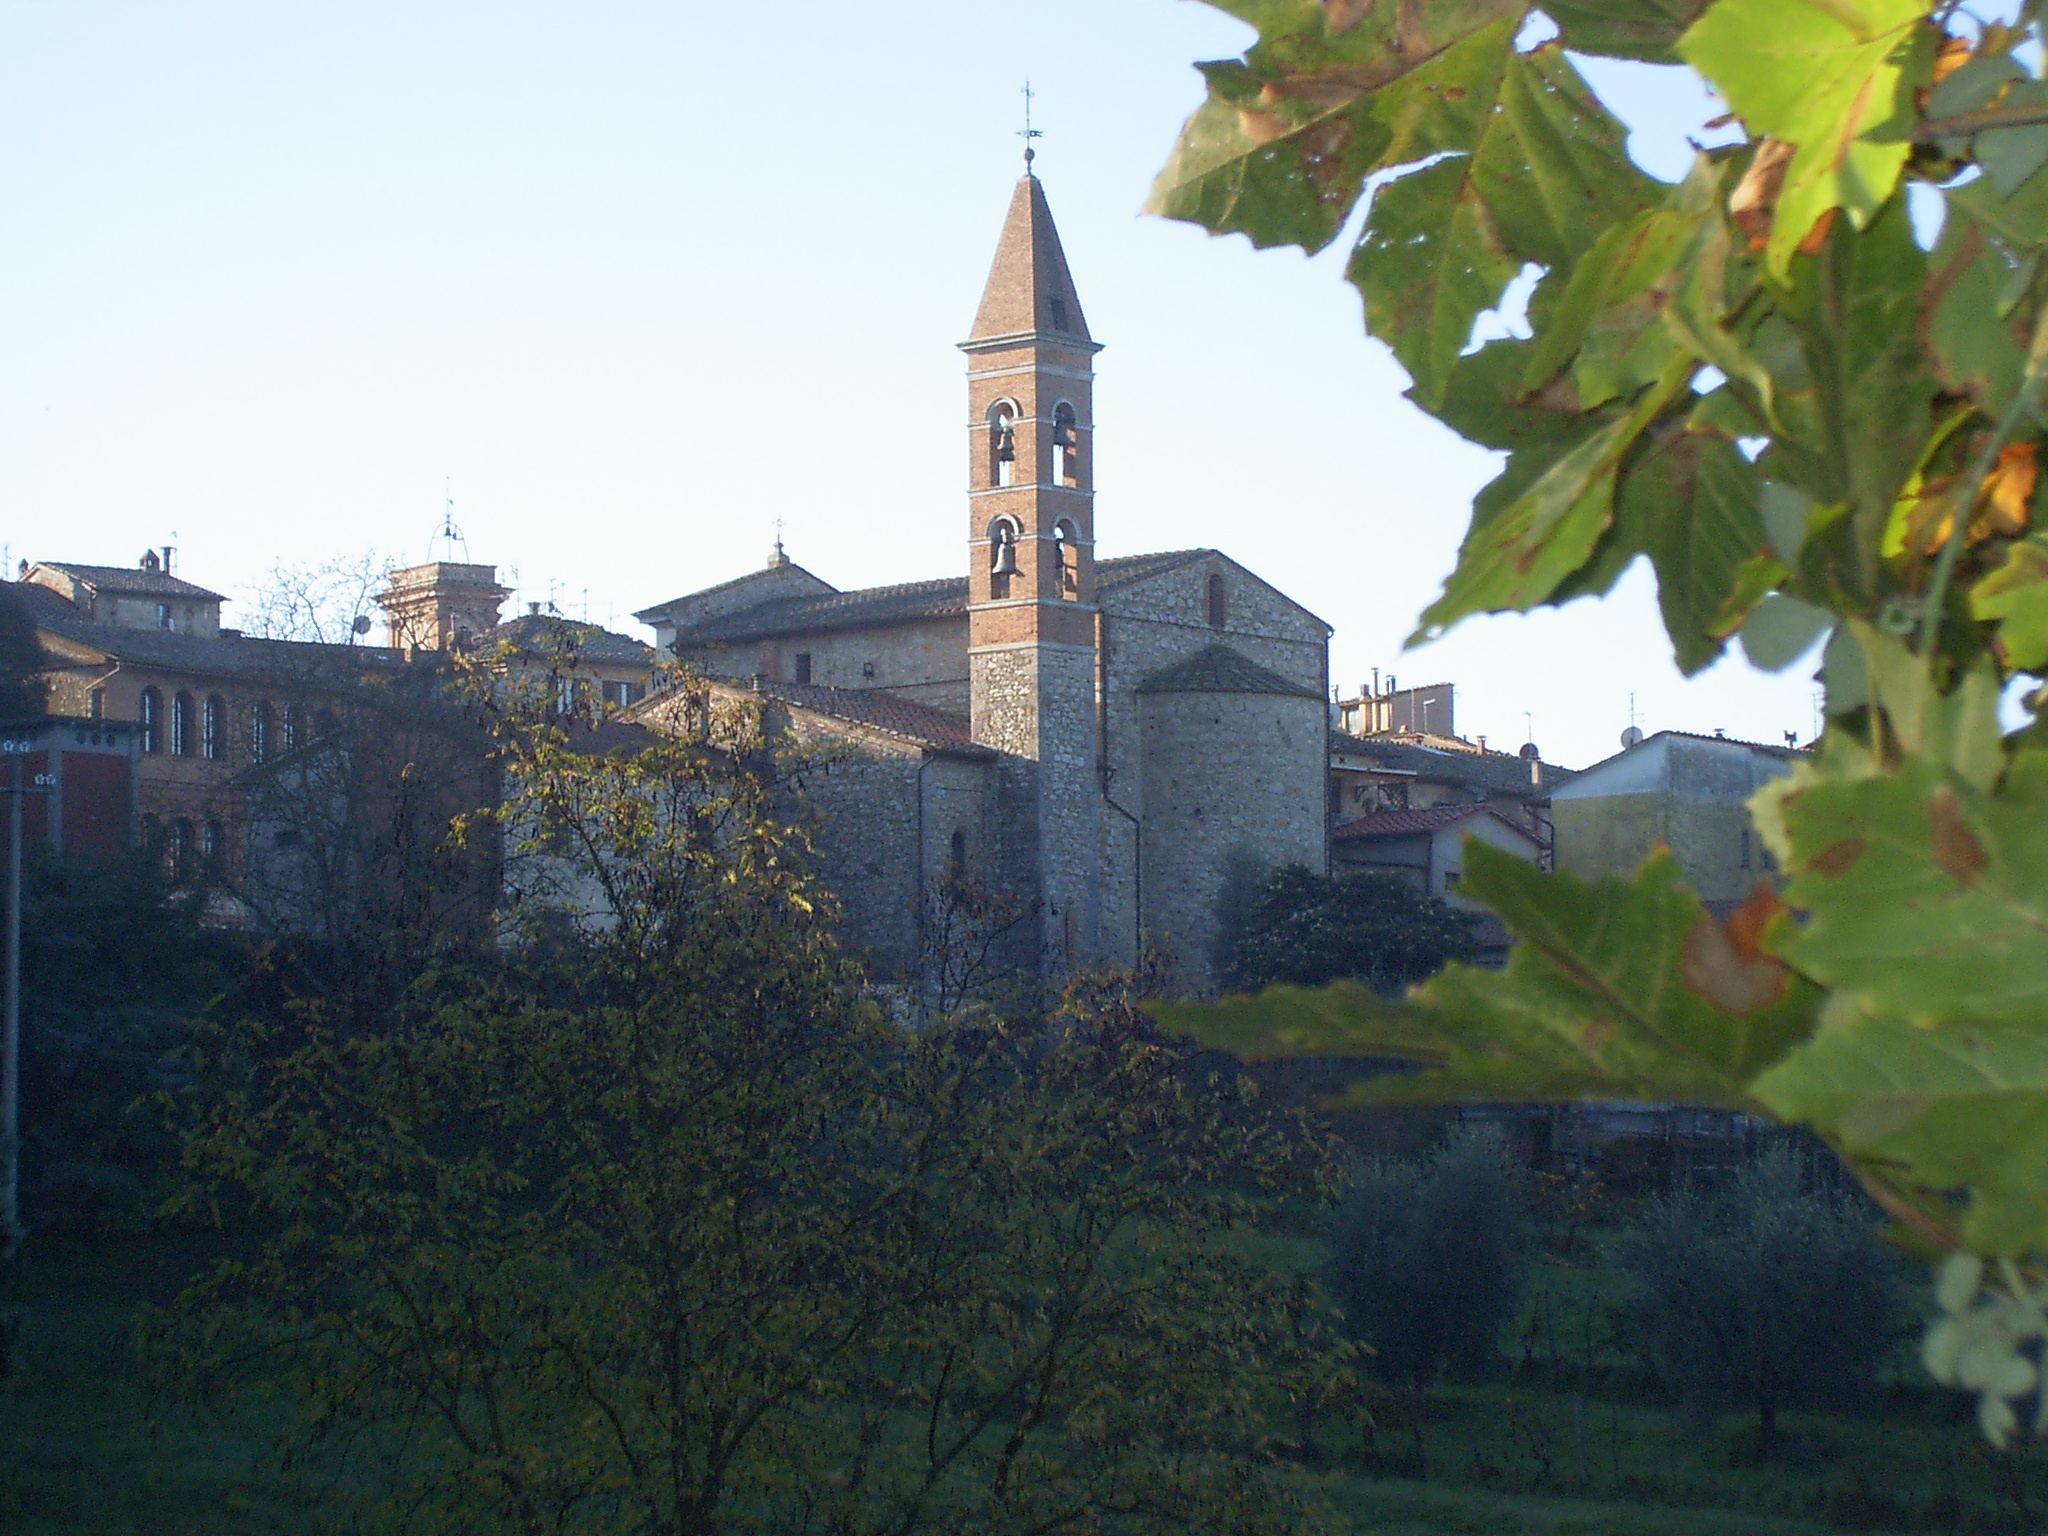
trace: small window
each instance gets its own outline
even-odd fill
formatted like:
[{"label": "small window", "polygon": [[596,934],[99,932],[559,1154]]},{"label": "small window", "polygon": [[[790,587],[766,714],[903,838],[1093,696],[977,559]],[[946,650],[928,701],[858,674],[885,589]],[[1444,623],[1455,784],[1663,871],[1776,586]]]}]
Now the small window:
[{"label": "small window", "polygon": [[269,755],[273,730],[272,709],[266,701],[258,704],[252,712],[250,730],[250,755],[252,761],[259,764],[265,762]]},{"label": "small window", "polygon": [[623,709],[635,702],[636,685],[626,681],[605,681],[602,686],[603,696],[607,704],[615,708]]},{"label": "small window", "polygon": [[90,690],[89,697],[89,717],[95,721],[105,719],[105,688],[97,687]]},{"label": "small window", "polygon": [[1053,295],[1050,299],[1051,316],[1054,328],[1065,332],[1069,327],[1067,306],[1063,296]]},{"label": "small window", "polygon": [[1225,625],[1227,618],[1227,596],[1224,577],[1218,573],[1209,575],[1207,583],[1207,622],[1211,627],[1220,628]]},{"label": "small window", "polygon": [[1063,519],[1056,524],[1054,532],[1054,551],[1058,566],[1059,595],[1064,601],[1078,598],[1078,535],[1073,523]]},{"label": "small window", "polygon": [[303,718],[301,709],[297,704],[285,706],[282,717],[281,749],[286,752],[295,751],[300,744],[303,733]]},{"label": "small window", "polygon": [[209,869],[217,869],[225,857],[226,845],[225,829],[219,820],[209,820],[205,824],[202,834],[201,849],[203,857]]},{"label": "small window", "polygon": [[958,828],[952,832],[950,840],[950,874],[955,881],[965,878],[967,866],[967,840],[964,830]]},{"label": "small window", "polygon": [[139,721],[141,728],[141,750],[146,753],[155,754],[161,750],[162,719],[162,698],[159,690],[152,686],[143,688],[140,698]]},{"label": "small window", "polygon": [[1746,871],[1752,868],[1751,833],[1746,827],[1741,833],[1740,842],[1740,868]]},{"label": "small window", "polygon": [[794,681],[801,684],[808,684],[812,682],[812,654],[807,652],[797,652],[794,657]]},{"label": "small window", "polygon": [[201,755],[210,760],[219,760],[224,754],[226,730],[226,703],[219,694],[208,695],[204,705],[201,721]]},{"label": "small window", "polygon": [[156,605],[157,628],[164,630],[172,630],[174,626],[172,606],[167,603],[160,603]]},{"label": "small window", "polygon": [[192,733],[195,702],[191,694],[181,690],[172,698],[169,726],[169,748],[172,755],[181,756],[191,755],[193,746]]}]

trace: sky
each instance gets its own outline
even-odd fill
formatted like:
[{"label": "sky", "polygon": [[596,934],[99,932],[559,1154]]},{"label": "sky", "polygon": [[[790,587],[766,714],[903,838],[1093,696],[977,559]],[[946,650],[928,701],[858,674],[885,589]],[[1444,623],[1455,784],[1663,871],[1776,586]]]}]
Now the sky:
[{"label": "sky", "polygon": [[[1313,259],[1137,214],[1201,83],[1190,62],[1240,53],[1248,29],[1195,0],[915,0],[713,5],[704,0],[307,5],[19,0],[0,9],[0,531],[8,557],[129,565],[149,546],[176,545],[178,574],[232,596],[229,625],[276,568],[373,553],[407,565],[433,556],[448,500],[470,560],[495,564],[515,595],[644,636],[631,612],[759,567],[780,531],[791,558],[842,588],[957,574],[966,561],[964,338],[1019,167],[1022,83],[1032,82],[1041,174],[1095,338],[1098,554],[1216,546],[1332,624],[1332,676],[1349,696],[1369,677],[1456,684],[1458,730],[1576,767],[1609,756],[1629,723],[1771,740],[1816,727],[1810,660],[1768,677],[1735,656],[1688,683],[1673,668],[1645,566],[1608,597],[1534,615],[1476,618],[1414,653],[1401,646],[1453,562],[1472,496],[1496,463],[1409,405],[1399,364],[1365,333],[1339,245]],[[1631,150],[1652,173],[1675,179],[1714,105],[1682,71],[1607,65],[1595,80],[1635,131]]]}]

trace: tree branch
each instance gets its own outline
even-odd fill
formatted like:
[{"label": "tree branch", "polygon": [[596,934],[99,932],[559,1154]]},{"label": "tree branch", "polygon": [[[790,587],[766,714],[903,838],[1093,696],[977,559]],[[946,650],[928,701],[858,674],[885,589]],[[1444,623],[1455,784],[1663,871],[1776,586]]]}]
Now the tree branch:
[{"label": "tree branch", "polygon": [[1996,106],[1944,118],[1926,119],[1914,130],[1913,139],[1919,143],[1934,143],[1944,139],[1966,137],[1986,129],[2048,124],[2048,104]]}]

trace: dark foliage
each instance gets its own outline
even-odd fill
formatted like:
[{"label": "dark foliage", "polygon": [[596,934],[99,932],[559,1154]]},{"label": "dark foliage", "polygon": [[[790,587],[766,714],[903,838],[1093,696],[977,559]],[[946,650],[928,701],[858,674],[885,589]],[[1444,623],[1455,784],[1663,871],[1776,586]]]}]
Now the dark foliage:
[{"label": "dark foliage", "polygon": [[146,849],[114,861],[54,858],[32,847],[24,863],[22,991],[23,1216],[31,1230],[95,1230],[147,1222],[158,1182],[176,1159],[176,1147],[150,1100],[178,1080],[192,1018],[232,982],[241,959],[232,943],[199,927],[197,902],[167,889],[159,859]]},{"label": "dark foliage", "polygon": [[1226,986],[1247,991],[1274,984],[1318,986],[1340,978],[1354,978],[1381,990],[1392,990],[1433,975],[1448,961],[1472,957],[1472,919],[1436,898],[1420,895],[1398,876],[1374,874],[1333,877],[1319,875],[1300,865],[1289,865],[1268,875],[1236,918],[1222,978]]},{"label": "dark foliage", "polygon": [[44,662],[33,618],[26,602],[4,584],[0,584],[0,720],[25,719],[43,714],[46,706],[46,690],[40,674]]},{"label": "dark foliage", "polygon": [[1432,1155],[1418,1160],[1383,1160],[1364,1165],[1331,1225],[1332,1256],[1329,1283],[1351,1333],[1377,1351],[1368,1369],[1389,1382],[1421,1390],[1446,1367],[1477,1368],[1491,1357],[1503,1327],[1518,1305],[1527,1275],[1530,1238],[1524,1177],[1491,1135],[1463,1129]]},{"label": "dark foliage", "polygon": [[1741,1405],[1759,1412],[1758,1454],[1774,1451],[1780,1406],[1843,1403],[1869,1391],[1880,1363],[1895,1347],[1901,1322],[1901,1262],[1878,1240],[1875,1213],[1859,1199],[1808,1186],[1798,1154],[1774,1148],[1741,1171],[1717,1194],[1683,1192],[1653,1204],[1616,1244],[1616,1260],[1638,1282],[1639,1294],[1623,1315],[1623,1328],[1646,1363],[1685,1399],[1702,1406]]}]

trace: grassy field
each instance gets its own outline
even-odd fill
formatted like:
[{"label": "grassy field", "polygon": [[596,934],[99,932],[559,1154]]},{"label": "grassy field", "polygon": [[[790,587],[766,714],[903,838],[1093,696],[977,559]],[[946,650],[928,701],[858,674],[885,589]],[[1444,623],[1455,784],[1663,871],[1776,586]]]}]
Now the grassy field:
[{"label": "grassy field", "polygon": [[[1600,1323],[1602,1271],[1549,1264],[1541,1270],[1498,1381],[1448,1385],[1432,1401],[1419,1427],[1403,1402],[1383,1402],[1369,1440],[1350,1424],[1325,1427],[1332,1467],[1319,1475],[1328,1498],[1353,1530],[1399,1536],[1470,1533],[1540,1536],[1792,1536],[1833,1531],[2037,1533],[2047,1526],[2048,1467],[2038,1449],[2004,1460],[1984,1450],[1963,1403],[1937,1396],[1901,1370],[1866,1416],[1793,1415],[1783,1455],[1759,1465],[1749,1449],[1754,1427],[1739,1414],[1703,1419],[1668,1411],[1634,1378]],[[317,1471],[288,1472],[275,1461],[260,1412],[234,1417],[150,1400],[131,1335],[138,1306],[168,1294],[196,1257],[166,1244],[87,1246],[39,1242],[0,1282],[0,1310],[23,1317],[15,1374],[0,1384],[0,1531],[13,1536],[184,1536],[195,1533],[311,1533],[350,1527],[357,1490]]]}]

